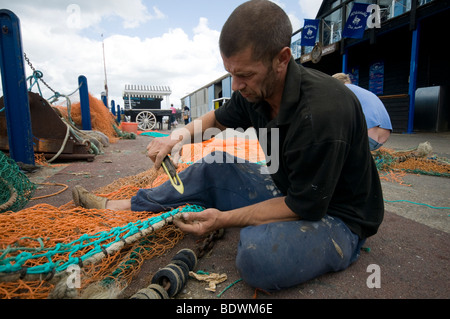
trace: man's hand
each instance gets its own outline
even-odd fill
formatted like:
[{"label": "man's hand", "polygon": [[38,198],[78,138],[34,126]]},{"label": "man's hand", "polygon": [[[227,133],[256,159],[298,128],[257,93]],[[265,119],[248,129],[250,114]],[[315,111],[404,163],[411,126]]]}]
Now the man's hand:
[{"label": "man's hand", "polygon": [[165,137],[156,138],[150,142],[150,143],[147,147],[147,153],[149,157],[154,163],[155,169],[159,169],[163,160],[167,155],[171,154],[173,158],[173,162],[176,168],[179,159],[183,143],[180,140],[174,139],[170,136]]},{"label": "man's hand", "polygon": [[216,128],[220,131],[227,129],[216,120],[214,111],[210,111],[198,119],[179,129],[173,131],[171,135],[167,137],[156,138],[147,146],[147,153],[149,157],[154,163],[155,169],[159,169],[165,157],[170,154],[172,155],[172,160],[176,167],[178,166],[178,162],[181,156],[181,152],[183,145],[191,143],[194,138],[195,141],[196,135],[200,142],[203,140],[203,132],[208,129],[212,128]]},{"label": "man's hand", "polygon": [[201,212],[191,213],[183,213],[181,219],[175,219],[174,224],[178,227],[184,232],[192,234],[199,236],[203,236],[216,230],[222,228],[221,225],[218,225],[218,220],[219,214],[224,213],[216,209],[207,209]]},{"label": "man's hand", "polygon": [[207,209],[201,212],[191,213],[183,213],[181,219],[174,219],[174,224],[185,232],[200,236],[208,234],[219,229],[225,229],[235,227],[240,228],[278,222],[295,221],[300,219],[298,215],[293,212],[285,203],[285,197],[277,197],[259,203],[227,211],[221,211],[217,209]]}]

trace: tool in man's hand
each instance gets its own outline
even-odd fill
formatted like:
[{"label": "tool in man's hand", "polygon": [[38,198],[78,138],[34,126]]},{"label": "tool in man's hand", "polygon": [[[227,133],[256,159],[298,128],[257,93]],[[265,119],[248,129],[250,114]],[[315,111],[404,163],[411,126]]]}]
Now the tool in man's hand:
[{"label": "tool in man's hand", "polygon": [[172,185],[180,194],[184,194],[184,187],[182,182],[177,173],[176,169],[168,156],[166,156],[161,164],[167,175],[168,175]]}]

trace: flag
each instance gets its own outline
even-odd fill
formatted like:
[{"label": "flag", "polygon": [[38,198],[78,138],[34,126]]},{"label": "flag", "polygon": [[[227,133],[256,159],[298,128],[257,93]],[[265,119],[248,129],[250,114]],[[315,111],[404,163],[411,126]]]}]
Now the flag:
[{"label": "flag", "polygon": [[367,25],[367,20],[370,14],[367,10],[369,4],[363,3],[357,3],[355,2],[353,6],[352,10],[347,20],[345,27],[343,31],[343,38],[362,38]]},{"label": "flag", "polygon": [[315,46],[316,42],[316,39],[320,20],[316,19],[305,19],[304,27],[303,28],[301,42],[301,46]]}]

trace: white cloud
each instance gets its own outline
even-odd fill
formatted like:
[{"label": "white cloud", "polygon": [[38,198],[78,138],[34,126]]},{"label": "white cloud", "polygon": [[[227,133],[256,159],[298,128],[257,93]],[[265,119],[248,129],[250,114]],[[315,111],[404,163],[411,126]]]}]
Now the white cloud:
[{"label": "white cloud", "polygon": [[[175,28],[168,30],[157,37],[135,37],[126,35],[126,30],[119,35],[107,30],[107,24],[112,22],[124,28],[136,28],[156,19],[165,19],[171,12],[163,12],[156,6],[145,6],[143,0],[112,0],[108,1],[82,0],[0,0],[0,7],[10,9],[20,17],[24,50],[36,68],[44,73],[44,79],[57,91],[63,94],[71,93],[77,88],[79,74],[87,77],[90,91],[98,98],[104,89],[104,76],[101,32],[105,35],[104,39],[110,99],[114,99],[117,104],[123,105],[122,94],[125,84],[156,85],[169,85],[173,92],[170,101],[179,106],[180,98],[225,74],[218,46],[219,31],[210,28],[207,18],[198,18],[198,24],[192,31]],[[301,0],[299,9],[286,5],[284,0],[273,0],[287,11],[293,25],[294,31],[301,27],[303,15],[302,9],[307,12],[307,18],[315,16],[321,1],[317,0]],[[53,94],[42,85],[44,96],[48,98]],[[30,68],[26,66],[27,75],[31,74]]]},{"label": "white cloud", "polygon": [[38,21],[43,25],[51,25],[60,29],[85,29],[97,25],[103,20],[113,17],[117,17],[121,19],[123,28],[134,28],[152,19],[162,19],[166,17],[156,6],[152,7],[153,12],[149,12],[147,8],[142,2],[142,0],[111,0],[107,1],[83,0],[71,1],[73,0],[24,0],[10,1],[0,0],[0,7],[10,9],[14,12],[20,13],[21,17],[29,20]]},{"label": "white cloud", "polygon": [[315,18],[322,3],[322,1],[320,0],[299,0],[298,2],[302,11],[304,14],[306,19],[313,19]]},{"label": "white cloud", "polygon": [[287,15],[289,16],[293,29],[294,32],[298,30],[302,27],[302,23],[298,17],[293,13]]},{"label": "white cloud", "polygon": [[[87,77],[90,92],[98,98],[104,89],[104,79],[102,39],[91,39],[83,35],[82,30],[90,27],[96,29],[102,20],[116,18],[121,19],[124,28],[132,28],[151,19],[163,19],[166,15],[155,6],[148,10],[140,0],[114,0],[106,2],[87,0],[77,0],[78,7],[69,7],[69,2],[50,0],[22,0],[6,5],[19,16],[21,22],[23,47],[35,68],[43,72],[45,81],[57,91],[63,94],[71,93],[77,88],[79,74]],[[193,36],[189,36],[184,30],[177,28],[169,30],[160,36],[151,38],[142,38],[120,35],[105,36],[104,41],[110,100],[114,99],[117,104],[123,105],[122,95],[125,84],[160,85],[169,85],[173,92],[170,100],[176,106],[180,106],[180,98],[219,77],[225,74],[218,47],[219,32],[209,28],[207,18],[200,18],[198,24],[193,31]],[[44,97],[48,98],[54,94],[41,84]],[[27,75],[31,75],[31,69],[26,65]],[[74,94],[73,99],[78,100],[78,94]],[[78,26],[76,20],[80,18]]]},{"label": "white cloud", "polygon": [[198,25],[194,30],[194,35],[191,39],[181,28],[173,29],[159,37],[142,40],[136,37],[131,38],[125,36],[117,35],[110,37],[105,40],[106,55],[110,86],[115,91],[123,89],[124,84],[155,85],[169,85],[172,89],[173,93],[170,99],[176,105],[180,103],[178,99],[208,83],[213,79],[225,74],[217,45],[220,32],[208,29],[206,18],[201,18]]},{"label": "white cloud", "polygon": [[153,6],[153,11],[154,9],[155,16],[153,16],[153,18],[158,19],[162,19],[166,18],[166,15],[159,10],[156,6]]},{"label": "white cloud", "polygon": [[[293,29],[294,32],[301,28],[302,27],[302,23],[299,18],[298,15],[299,12],[288,10],[286,5],[285,4],[285,3],[280,0],[270,0],[275,3],[283,9],[287,14],[291,22]],[[302,1],[304,0],[300,0],[300,3],[304,2]],[[317,0],[318,2],[320,1],[318,0]]]},{"label": "white cloud", "polygon": [[272,2],[276,4],[282,8],[282,9],[286,9],[286,5],[282,2],[280,1],[282,0],[269,0]]}]

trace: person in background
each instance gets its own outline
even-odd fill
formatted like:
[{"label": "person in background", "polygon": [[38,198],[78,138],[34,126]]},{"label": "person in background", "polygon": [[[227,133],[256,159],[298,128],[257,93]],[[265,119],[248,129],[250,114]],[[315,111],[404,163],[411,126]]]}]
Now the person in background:
[{"label": "person in background", "polygon": [[190,114],[190,110],[188,106],[185,106],[184,108],[183,117],[185,125],[189,124]]},{"label": "person in background", "polygon": [[389,115],[382,101],[373,93],[352,83],[350,77],[346,74],[342,73],[338,73],[332,76],[341,81],[356,95],[359,100],[363,110],[368,128],[369,143],[371,151],[375,151],[384,145],[389,139],[393,129]]},{"label": "person in background", "polygon": [[175,128],[177,123],[176,118],[176,114],[177,112],[173,105],[172,103],[170,108],[172,111],[172,113],[170,119],[172,127],[173,125]]}]

